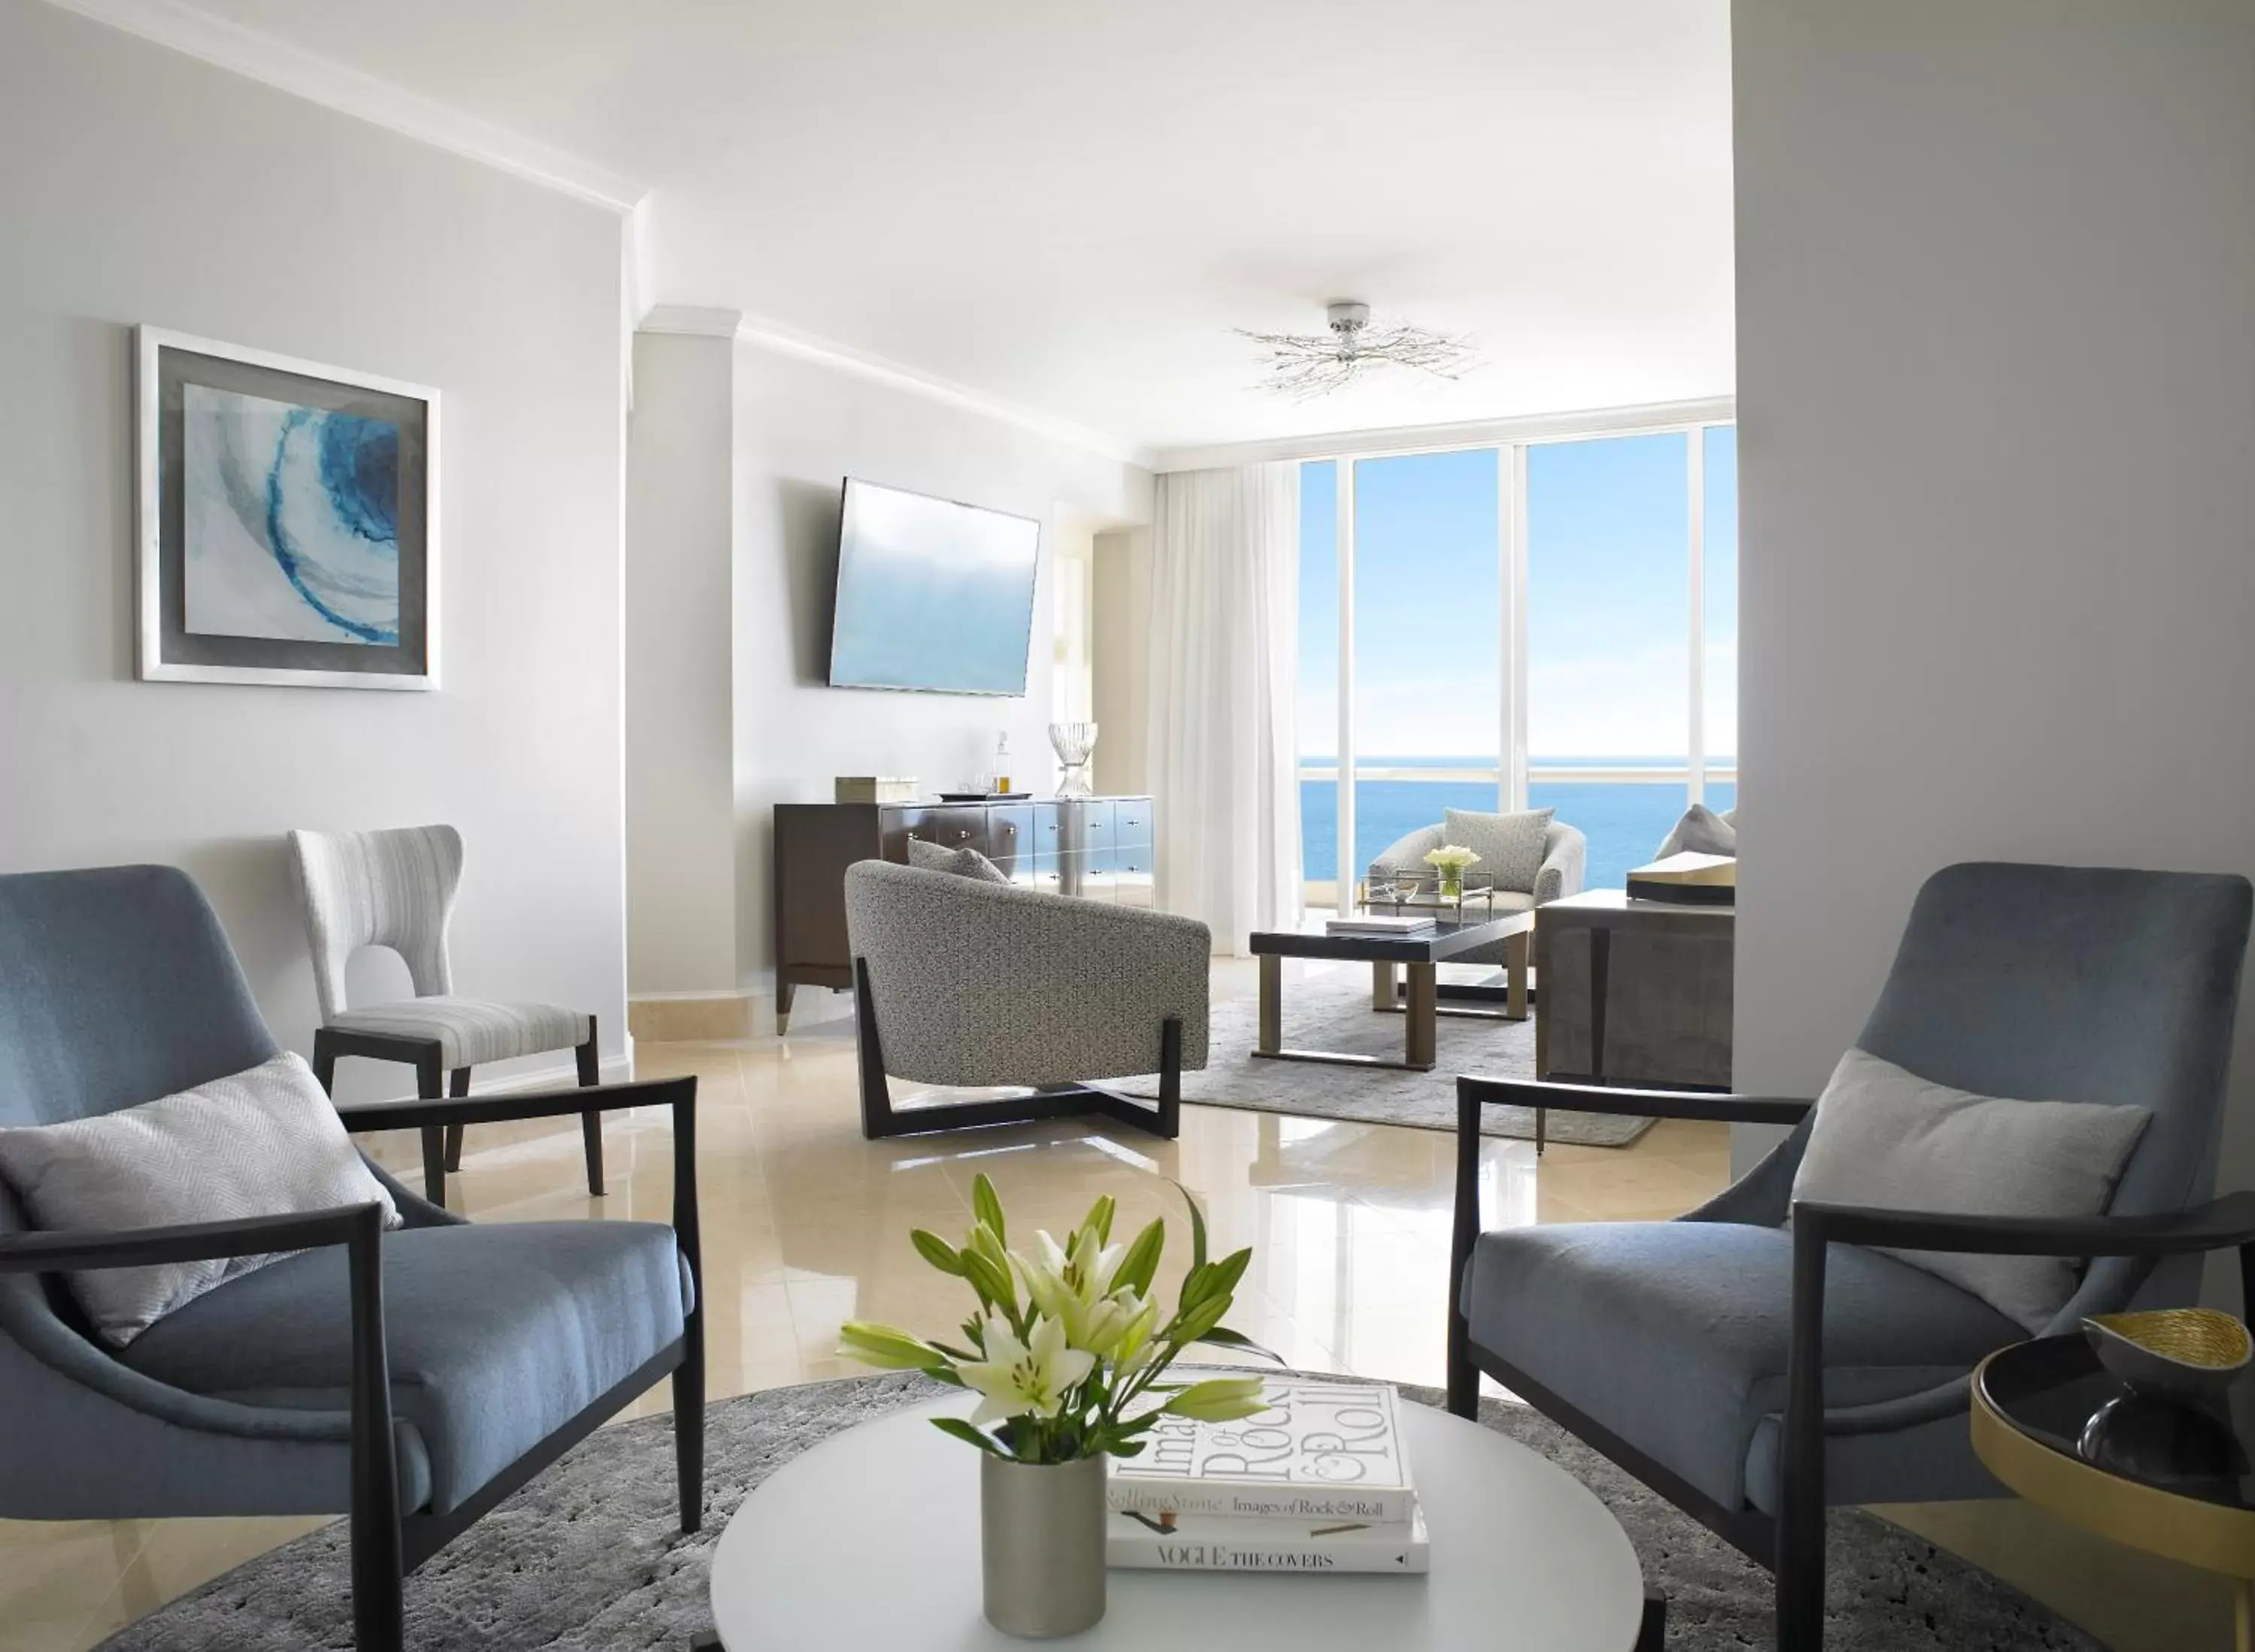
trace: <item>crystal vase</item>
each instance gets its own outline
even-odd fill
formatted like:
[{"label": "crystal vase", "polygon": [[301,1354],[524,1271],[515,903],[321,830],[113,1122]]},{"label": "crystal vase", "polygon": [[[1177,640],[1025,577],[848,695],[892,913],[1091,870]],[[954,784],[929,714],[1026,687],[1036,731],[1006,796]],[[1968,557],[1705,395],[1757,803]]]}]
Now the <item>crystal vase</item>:
[{"label": "crystal vase", "polygon": [[1059,1465],[1022,1464],[982,1452],[980,1459],[984,1615],[994,1627],[1017,1638],[1044,1639],[1078,1634],[1100,1621],[1106,1612],[1106,1460],[1100,1455]]},{"label": "crystal vase", "polygon": [[1099,730],[1098,723],[1089,721],[1051,724],[1048,731],[1054,749],[1063,767],[1056,790],[1059,798],[1084,798],[1093,795],[1089,764]]}]

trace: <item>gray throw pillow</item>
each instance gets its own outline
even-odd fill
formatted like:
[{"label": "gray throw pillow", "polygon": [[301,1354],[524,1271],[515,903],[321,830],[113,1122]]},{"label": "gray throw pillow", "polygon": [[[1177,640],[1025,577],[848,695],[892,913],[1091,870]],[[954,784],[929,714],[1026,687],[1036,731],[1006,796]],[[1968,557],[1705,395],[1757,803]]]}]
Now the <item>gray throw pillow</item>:
[{"label": "gray throw pillow", "polygon": [[[1791,1196],[1803,1201],[1958,1214],[2085,1219],[2105,1213],[2126,1163],[2150,1119],[2149,1110],[2135,1106],[1989,1098],[1934,1083],[1859,1049],[1849,1050],[1821,1095]],[[2041,1332],[2074,1295],[2082,1264],[2068,1258],[1996,1256],[1890,1249],[1886,1254],[1960,1286],[2032,1332]]]},{"label": "gray throw pillow", "polygon": [[909,865],[918,868],[952,874],[993,883],[1008,884],[1011,881],[1008,875],[981,853],[966,846],[952,848],[919,839],[909,840]]},{"label": "gray throw pillow", "polygon": [[[382,1206],[386,1227],[401,1225],[393,1200],[359,1156],[328,1098],[300,1057],[285,1051],[256,1067],[119,1112],[53,1124],[0,1128],[0,1173],[18,1198],[32,1227],[41,1230],[111,1230],[306,1213],[373,1201]],[[72,1292],[104,1341],[123,1348],[164,1315],[225,1282],[280,1258],[271,1255],[95,1270],[66,1276]]]},{"label": "gray throw pillow", "polygon": [[1735,824],[1729,816],[1718,814],[1700,804],[1690,805],[1657,850],[1653,859],[1661,861],[1679,854],[1692,853],[1736,857],[1738,852]]},{"label": "gray throw pillow", "polygon": [[1555,810],[1547,808],[1516,812],[1495,813],[1446,809],[1442,833],[1444,845],[1467,847],[1481,857],[1479,865],[1467,869],[1475,875],[1493,876],[1499,889],[1532,894],[1542,864],[1545,839]]}]

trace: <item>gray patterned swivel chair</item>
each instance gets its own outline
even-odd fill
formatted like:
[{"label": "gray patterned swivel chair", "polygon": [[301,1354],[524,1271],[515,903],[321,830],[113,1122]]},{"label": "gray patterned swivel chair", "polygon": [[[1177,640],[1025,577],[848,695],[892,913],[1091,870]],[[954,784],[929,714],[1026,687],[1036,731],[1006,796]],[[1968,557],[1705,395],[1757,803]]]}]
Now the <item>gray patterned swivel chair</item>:
[{"label": "gray patterned swivel chair", "polygon": [[[701,1522],[704,1353],[698,1282],[693,1079],[340,1108],[353,1132],[569,1115],[587,1107],[669,1106],[675,1125],[673,1224],[601,1220],[474,1225],[416,1197],[376,1168],[405,1225],[383,1233],[378,1206],[165,1228],[30,1233],[16,1196],[0,1181],[0,1519],[60,1520],[351,1513],[355,1642],[365,1652],[401,1647],[403,1578],[662,1377],[672,1377],[682,1529]],[[250,1068],[278,1053],[214,913],[184,872],[148,866],[0,876],[0,1126],[39,1125],[109,1114]],[[91,1269],[295,1251],[198,1296],[116,1352],[96,1339],[57,1275]]]},{"label": "gray patterned swivel chair", "polygon": [[[855,974],[863,1132],[868,1138],[1095,1113],[1170,1139],[1179,1130],[1180,1072],[1206,1064],[1211,931],[1198,920],[876,861],[852,864],[844,874],[847,928]],[[1014,1096],[898,1108],[891,1103],[887,1074],[931,1086],[1015,1088]],[[1158,1073],[1156,1104],[1105,1089],[1099,1079]]]},{"label": "gray patterned swivel chair", "polygon": [[[2093,1258],[2044,1334],[2073,1334],[2083,1315],[2193,1301],[2200,1253],[2246,1239],[2244,1195],[2209,1206],[2251,904],[2249,882],[2232,877],[1984,862],[1945,868],[1922,887],[1859,1048],[1929,1081],[1989,1097],[2138,1105],[2152,1114],[2102,1217],[2076,1222],[1793,1203],[1812,1101],[1477,1078],[1461,1078],[1448,1385],[1451,1409],[1471,1415],[1479,1371],[1489,1374],[1776,1573],[1780,1647],[1809,1652],[1823,1640],[1823,1509],[1828,1504],[1941,1501],[2002,1494],[1972,1453],[1967,1421],[1969,1374],[1983,1357],[2030,1333],[1977,1296],[1873,1248]],[[1791,1136],[1717,1199],[1675,1221],[1560,1225],[1479,1231],[1479,1109],[1492,1104],[1796,1126]]]},{"label": "gray patterned swivel chair", "polygon": [[[446,1073],[453,1096],[465,1096],[475,1065],[571,1049],[582,1086],[601,1082],[595,1016],[555,1005],[455,996],[446,937],[463,868],[462,840],[453,826],[436,826],[359,833],[324,833],[299,830],[289,833],[308,931],[322,1025],[315,1035],[313,1066],[325,1089],[332,1088],[337,1058],[353,1056],[406,1064],[416,1072],[418,1096],[437,1097]],[[416,997],[353,1008],[347,1000],[347,964],[354,953],[367,946],[390,947],[405,962]],[[457,1126],[425,1136],[423,1177],[426,1199],[443,1205],[446,1173],[460,1170],[464,1129]],[[582,1120],[588,1192],[601,1198],[605,1190],[601,1114],[591,1109]]]}]

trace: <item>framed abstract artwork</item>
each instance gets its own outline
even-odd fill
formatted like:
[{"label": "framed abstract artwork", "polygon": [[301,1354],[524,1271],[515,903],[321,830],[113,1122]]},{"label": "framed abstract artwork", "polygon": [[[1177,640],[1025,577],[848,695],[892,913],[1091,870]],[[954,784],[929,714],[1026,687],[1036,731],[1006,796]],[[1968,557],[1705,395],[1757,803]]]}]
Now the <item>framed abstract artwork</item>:
[{"label": "framed abstract artwork", "polygon": [[409,690],[435,689],[439,679],[439,392],[425,387],[141,326],[137,331],[137,662],[141,679]]}]

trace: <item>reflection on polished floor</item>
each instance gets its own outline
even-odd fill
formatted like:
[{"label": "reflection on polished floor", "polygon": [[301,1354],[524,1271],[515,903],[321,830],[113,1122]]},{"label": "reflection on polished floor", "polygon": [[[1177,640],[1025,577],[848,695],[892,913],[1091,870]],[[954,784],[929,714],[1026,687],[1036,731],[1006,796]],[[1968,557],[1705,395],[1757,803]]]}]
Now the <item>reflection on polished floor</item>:
[{"label": "reflection on polished floor", "polygon": [[[1440,1133],[1185,1107],[1181,1139],[1163,1143],[1101,1120],[868,1143],[858,1134],[851,1021],[805,1024],[786,1040],[639,1045],[642,1075],[698,1074],[710,1385],[713,1396],[859,1373],[832,1351],[841,1320],[866,1317],[944,1335],[961,1319],[959,1287],[933,1275],[905,1241],[915,1225],[952,1236],[967,1227],[971,1177],[984,1170],[1001,1189],[1015,1224],[1063,1228],[1099,1193],[1112,1193],[1128,1226],[1182,1212],[1171,1177],[1200,1194],[1219,1248],[1256,1247],[1232,1323],[1296,1365],[1434,1385],[1441,1381],[1452,1137]],[[73,1652],[320,1520],[273,1519],[0,1524],[0,1652]],[[1490,1225],[1670,1216],[1711,1195],[1727,1180],[1728,1146],[1721,1128],[1663,1122],[1630,1149],[1553,1146],[1538,1165],[1530,1143],[1489,1141],[1483,1171]],[[453,1206],[484,1220],[668,1217],[671,1199],[670,1129],[662,1113],[615,1118],[608,1133],[611,1192],[599,1205],[580,1186],[578,1125],[481,1128],[453,1185]],[[1954,1510],[1953,1542],[2083,1618],[2127,1619],[2121,1560],[2092,1543],[2062,1551],[2056,1528],[1972,1521]],[[396,1169],[418,1164],[414,1140],[381,1140],[376,1156]],[[1250,969],[1224,962],[1215,971],[1218,994],[1249,991]],[[663,1384],[627,1416],[660,1412],[668,1402]],[[1177,1248],[1162,1277],[1171,1290],[1184,1262]],[[2047,1587],[2059,1552],[2078,1557]],[[2104,1601],[2091,1605],[2094,1576],[2104,1579]],[[2197,1644],[2128,1638],[2121,1646]]]}]

